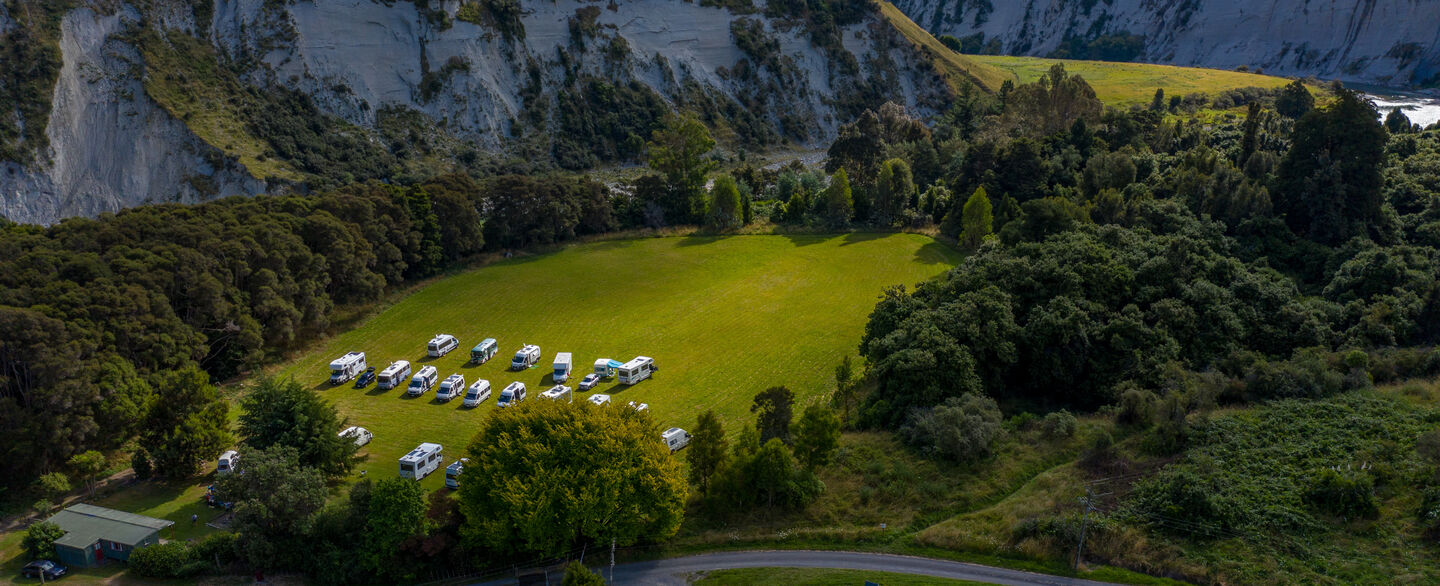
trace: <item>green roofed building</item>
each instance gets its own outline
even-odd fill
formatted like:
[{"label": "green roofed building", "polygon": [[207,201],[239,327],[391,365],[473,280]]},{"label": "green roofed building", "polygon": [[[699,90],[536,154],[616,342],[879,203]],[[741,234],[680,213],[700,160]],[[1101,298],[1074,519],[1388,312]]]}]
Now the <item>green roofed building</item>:
[{"label": "green roofed building", "polygon": [[80,568],[94,566],[108,559],[128,560],[130,553],[136,548],[159,543],[159,534],[161,530],[171,526],[174,522],[85,504],[79,504],[68,507],[51,517],[49,521],[58,525],[66,534],[55,542],[57,556],[63,565]]}]

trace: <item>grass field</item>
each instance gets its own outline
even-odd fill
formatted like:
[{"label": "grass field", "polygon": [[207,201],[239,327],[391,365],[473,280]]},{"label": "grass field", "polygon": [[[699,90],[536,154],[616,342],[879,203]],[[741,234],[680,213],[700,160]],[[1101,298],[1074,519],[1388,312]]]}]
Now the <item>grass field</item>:
[{"label": "grass field", "polygon": [[899,9],[889,2],[881,0],[878,4],[882,14],[900,32],[925,55],[932,59],[939,71],[953,91],[959,91],[961,84],[965,81],[974,82],[990,92],[998,91],[1006,80],[1016,81],[1016,76],[1013,72],[979,61],[972,56],[955,52],[946,47],[928,31],[914,22]]},{"label": "grass field", "polygon": [[1152,64],[1050,59],[1032,57],[971,55],[966,57],[977,62],[1009,72],[1018,77],[1018,83],[1031,83],[1048,71],[1054,63],[1063,63],[1068,73],[1081,75],[1095,90],[1099,98],[1109,106],[1149,105],[1157,88],[1164,89],[1166,96],[1177,96],[1201,91],[1213,96],[1224,90],[1247,87],[1279,87],[1291,82],[1285,78],[1233,71]]},{"label": "grass field", "polygon": [[[628,388],[607,381],[596,392],[613,394],[617,407],[629,401],[645,402],[660,427],[691,427],[698,413],[715,408],[732,432],[748,419],[751,396],[771,385],[787,385],[804,405],[831,388],[833,368],[845,354],[853,355],[867,316],[884,286],[913,284],[940,274],[958,261],[958,253],[928,237],[908,234],[851,234],[830,236],[762,236],[657,238],[584,244],[545,255],[516,258],[434,282],[345,333],[316,343],[312,351],[275,370],[320,390],[351,422],[375,432],[362,470],[381,477],[396,474],[396,459],[425,440],[444,444],[448,462],[458,457],[494,406],[494,398],[476,409],[463,408],[460,400],[436,404],[433,391],[418,399],[405,398],[403,390],[354,389],[348,384],[332,388],[325,381],[328,362],[348,350],[362,350],[377,369],[399,358],[439,368],[441,378],[457,371],[467,379],[488,378],[496,392],[515,379],[527,383],[530,401],[550,385],[550,363],[558,351],[574,352],[576,380],[600,357],[627,360],[637,355],[653,356],[661,369],[654,378]],[[542,346],[541,367],[518,373],[507,371],[511,356],[524,342]],[[434,361],[425,358],[425,344],[435,333],[456,334],[461,349]],[[500,353],[480,367],[467,365],[469,348],[485,336],[499,339]],[[443,484],[443,473],[423,481],[431,490]]]},{"label": "grass field", "polygon": [[694,583],[710,586],[750,585],[755,584],[785,584],[789,586],[824,586],[845,584],[862,585],[871,582],[885,586],[956,586],[982,584],[977,582],[886,572],[807,568],[746,568],[710,572]]}]

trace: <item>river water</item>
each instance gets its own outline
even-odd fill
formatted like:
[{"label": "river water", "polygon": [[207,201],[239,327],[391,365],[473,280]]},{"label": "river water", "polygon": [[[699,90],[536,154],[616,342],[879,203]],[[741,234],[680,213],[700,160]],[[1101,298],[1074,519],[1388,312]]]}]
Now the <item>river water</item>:
[{"label": "river water", "polygon": [[1368,87],[1365,96],[1373,101],[1382,119],[1395,107],[1400,107],[1411,122],[1426,126],[1440,122],[1440,97],[1436,97],[1407,93],[1403,93],[1386,90],[1371,91]]}]

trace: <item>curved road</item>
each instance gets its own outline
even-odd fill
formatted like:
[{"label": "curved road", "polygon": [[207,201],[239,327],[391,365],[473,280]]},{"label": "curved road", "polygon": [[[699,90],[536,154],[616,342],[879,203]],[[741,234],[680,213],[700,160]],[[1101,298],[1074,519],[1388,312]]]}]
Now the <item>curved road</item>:
[{"label": "curved road", "polygon": [[[689,576],[699,572],[728,569],[797,567],[880,571],[928,576],[1014,586],[1099,586],[1107,583],[937,559],[886,554],[830,551],[752,551],[722,552],[615,565],[612,584],[656,586],[685,585]],[[610,577],[609,567],[596,567],[601,576]]]}]

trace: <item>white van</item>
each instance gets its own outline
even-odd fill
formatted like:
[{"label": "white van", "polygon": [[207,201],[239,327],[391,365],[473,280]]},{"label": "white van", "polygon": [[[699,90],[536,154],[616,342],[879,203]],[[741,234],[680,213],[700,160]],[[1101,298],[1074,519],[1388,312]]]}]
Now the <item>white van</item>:
[{"label": "white van", "polygon": [[541,351],[539,346],[526,344],[520,349],[512,359],[511,370],[523,370],[535,365],[539,360],[541,356]]},{"label": "white van", "polygon": [[608,358],[602,358],[596,360],[593,365],[593,373],[603,378],[615,377],[617,368],[621,366],[621,362]]},{"label": "white van", "polygon": [[654,370],[654,362],[652,358],[643,356],[639,356],[620,366],[617,370],[617,381],[622,384],[635,384],[649,378]]},{"label": "white van", "polygon": [[454,336],[447,334],[438,334],[427,343],[427,355],[430,357],[442,357],[455,349],[459,346],[459,342]]},{"label": "white van", "polygon": [[562,383],[568,380],[572,370],[572,354],[569,352],[560,352],[553,363],[552,380],[556,383]]},{"label": "white van", "polygon": [[367,445],[373,438],[373,434],[368,430],[362,427],[352,426],[340,431],[338,436],[352,438],[357,447]]},{"label": "white van", "polygon": [[691,434],[680,428],[673,427],[662,433],[662,439],[672,453],[687,446],[691,438]]},{"label": "white van", "polygon": [[594,394],[589,397],[588,401],[598,406],[607,406],[611,401],[611,396],[607,394]]},{"label": "white van", "polygon": [[462,394],[465,388],[465,380],[462,374],[456,373],[449,376],[441,382],[436,394],[438,400],[448,401]]},{"label": "white van", "polygon": [[634,401],[630,401],[627,406],[638,412],[643,412],[648,411],[649,407],[647,403],[637,403]]},{"label": "white van", "polygon": [[349,352],[329,364],[331,373],[329,381],[332,385],[337,385],[352,379],[367,368],[365,352]]},{"label": "white van", "polygon": [[418,447],[399,459],[399,477],[420,480],[440,467],[443,462],[442,445],[434,443],[422,443]]},{"label": "white van", "polygon": [[438,370],[433,366],[425,366],[413,376],[408,387],[407,394],[411,396],[420,396],[431,389],[436,383],[438,376]]},{"label": "white van", "polygon": [[485,379],[479,379],[470,385],[463,400],[463,406],[472,408],[477,407],[491,395],[491,386],[489,381]]},{"label": "white van", "polygon": [[459,478],[463,471],[464,466],[469,463],[468,458],[462,458],[454,462],[446,468],[445,479],[445,487],[452,489],[459,489]]},{"label": "white van", "polygon": [[400,360],[392,363],[379,373],[377,380],[377,388],[383,390],[388,390],[399,386],[407,380],[411,375],[411,366],[409,362],[404,360]]},{"label": "white van", "polygon": [[217,462],[217,474],[227,474],[235,471],[239,460],[238,452],[234,450],[228,450],[221,455]]},{"label": "white van", "polygon": [[498,407],[507,407],[523,401],[526,395],[526,387],[524,383],[516,381],[511,383],[501,392],[497,402]]},{"label": "white van", "polygon": [[542,398],[553,400],[569,402],[573,402],[573,396],[571,387],[561,385],[556,385],[546,391],[542,392],[540,396]]}]

